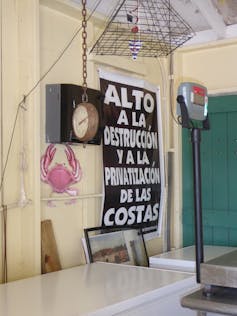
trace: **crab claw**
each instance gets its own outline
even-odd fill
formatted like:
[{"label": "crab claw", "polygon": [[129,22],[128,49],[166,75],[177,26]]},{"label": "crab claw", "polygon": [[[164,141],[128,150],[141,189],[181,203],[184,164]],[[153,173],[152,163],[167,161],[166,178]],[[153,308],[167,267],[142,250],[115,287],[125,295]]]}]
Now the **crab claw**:
[{"label": "crab claw", "polygon": [[48,167],[52,161],[55,154],[56,150],[55,146],[52,144],[50,144],[47,148],[44,155],[41,158],[41,178],[44,182],[46,180],[48,172]]},{"label": "crab claw", "polygon": [[82,172],[79,161],[76,158],[74,153],[72,149],[69,145],[66,145],[66,147],[65,151],[69,164],[72,168],[72,175],[74,179],[75,183],[76,182],[80,181],[82,176]]}]

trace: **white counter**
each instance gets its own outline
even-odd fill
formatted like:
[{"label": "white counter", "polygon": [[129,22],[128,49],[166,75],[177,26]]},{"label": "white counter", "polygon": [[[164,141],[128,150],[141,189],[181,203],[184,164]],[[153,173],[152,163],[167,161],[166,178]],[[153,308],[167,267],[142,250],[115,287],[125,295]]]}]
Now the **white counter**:
[{"label": "white counter", "polygon": [[[195,246],[191,246],[182,248],[158,255],[153,256],[149,258],[150,267],[169,270],[181,271],[186,272],[190,272],[194,273],[196,264],[195,257]],[[210,246],[204,245],[204,261],[207,261],[237,249],[237,248],[233,247],[215,246]]]},{"label": "white counter", "polygon": [[0,285],[0,316],[72,316],[91,315],[89,316],[134,315],[164,316],[171,315],[196,315],[195,311],[181,307],[180,302],[180,297],[189,290],[196,287],[195,276],[185,273],[146,268],[112,264],[100,263],[86,265],[64,270]]}]

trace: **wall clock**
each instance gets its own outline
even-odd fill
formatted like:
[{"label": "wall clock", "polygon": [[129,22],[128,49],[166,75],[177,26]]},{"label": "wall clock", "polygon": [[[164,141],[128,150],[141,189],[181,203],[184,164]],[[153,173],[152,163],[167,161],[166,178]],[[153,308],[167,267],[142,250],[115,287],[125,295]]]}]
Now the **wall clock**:
[{"label": "wall clock", "polygon": [[[101,142],[103,127],[102,119],[103,97],[100,91],[88,88],[87,93],[90,100],[93,104],[93,111],[88,105],[80,109],[78,105],[81,104],[83,89],[81,86],[70,84],[48,84],[46,87],[46,143],[85,143],[99,145]],[[73,127],[73,117],[76,119]],[[87,113],[88,115],[88,121],[87,118]]]},{"label": "wall clock", "polygon": [[72,121],[73,129],[75,136],[81,141],[85,142],[89,141],[94,138],[98,130],[99,126],[99,116],[98,112],[96,108],[93,104],[83,102],[85,103],[80,103],[76,108],[73,113]]}]

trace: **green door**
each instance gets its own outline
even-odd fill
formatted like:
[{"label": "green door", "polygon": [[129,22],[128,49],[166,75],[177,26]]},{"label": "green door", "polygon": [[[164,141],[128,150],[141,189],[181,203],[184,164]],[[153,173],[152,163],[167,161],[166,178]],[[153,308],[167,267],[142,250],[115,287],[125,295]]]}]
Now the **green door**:
[{"label": "green door", "polygon": [[[203,229],[204,244],[209,245],[237,246],[237,95],[230,96],[210,97],[208,106],[210,125],[210,130],[201,132],[201,164],[202,186]],[[192,156],[192,146],[190,138],[190,131],[183,129],[182,143],[183,167],[183,245],[187,246],[195,243],[194,236],[193,181]]]}]

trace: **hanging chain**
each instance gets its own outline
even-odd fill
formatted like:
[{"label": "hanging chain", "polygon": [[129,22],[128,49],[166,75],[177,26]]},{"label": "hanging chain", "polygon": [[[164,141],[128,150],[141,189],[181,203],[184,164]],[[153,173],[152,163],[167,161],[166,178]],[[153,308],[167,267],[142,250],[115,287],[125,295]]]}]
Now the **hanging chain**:
[{"label": "hanging chain", "polygon": [[82,7],[83,5],[82,12],[83,19],[82,22],[82,60],[83,66],[82,70],[83,74],[83,85],[82,83],[83,89],[82,102],[88,102],[87,87],[87,42],[86,44],[87,34],[86,29],[87,25],[86,14],[87,16],[86,5],[87,0],[82,0]]}]

